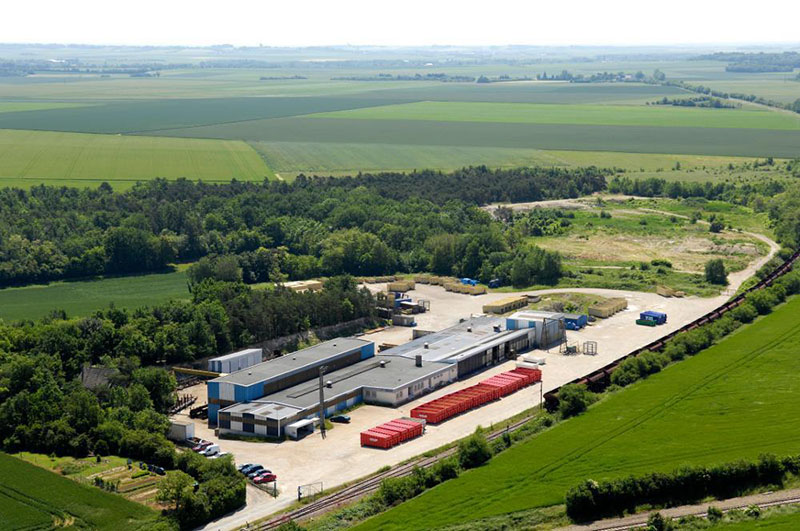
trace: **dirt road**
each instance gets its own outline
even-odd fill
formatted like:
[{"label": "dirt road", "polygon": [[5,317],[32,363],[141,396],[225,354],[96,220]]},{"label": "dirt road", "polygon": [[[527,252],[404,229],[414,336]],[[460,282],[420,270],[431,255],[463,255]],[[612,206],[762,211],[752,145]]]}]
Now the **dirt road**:
[{"label": "dirt road", "polygon": [[[800,503],[800,489],[792,489],[782,491],[751,495],[724,500],[664,509],[659,511],[663,516],[675,519],[688,516],[705,516],[709,506],[717,507],[725,512],[735,509],[743,509],[752,505],[757,505],[762,508],[771,506]],[[627,529],[645,526],[650,513],[644,513],[625,517],[599,521],[584,525],[575,525],[564,528],[569,531],[611,531]]]}]

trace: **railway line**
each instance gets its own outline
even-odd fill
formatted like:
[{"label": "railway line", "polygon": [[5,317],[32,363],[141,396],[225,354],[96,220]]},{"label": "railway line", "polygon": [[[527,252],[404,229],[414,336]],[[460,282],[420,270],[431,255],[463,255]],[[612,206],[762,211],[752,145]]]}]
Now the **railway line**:
[{"label": "railway line", "polygon": [[[451,448],[431,457],[419,458],[374,475],[310,502],[303,506],[258,524],[255,529],[267,531],[276,528],[289,521],[304,519],[321,514],[353,502],[377,491],[384,479],[407,476],[417,467],[425,468],[455,454],[457,448]],[[681,333],[690,331],[722,317],[726,313],[742,304],[749,293],[772,285],[778,278],[792,270],[793,265],[800,257],[799,248],[789,258],[756,284],[720,306],[680,328],[670,333],[583,377],[576,379],[569,383],[585,384],[594,391],[604,390],[610,383],[610,376],[621,362],[646,350],[660,351],[669,340]],[[492,441],[500,437],[506,432],[518,429],[535,416],[529,415],[501,429],[491,432],[486,439]],[[557,408],[559,387],[545,394],[545,406],[549,409]],[[609,531],[617,528],[609,527]]]}]

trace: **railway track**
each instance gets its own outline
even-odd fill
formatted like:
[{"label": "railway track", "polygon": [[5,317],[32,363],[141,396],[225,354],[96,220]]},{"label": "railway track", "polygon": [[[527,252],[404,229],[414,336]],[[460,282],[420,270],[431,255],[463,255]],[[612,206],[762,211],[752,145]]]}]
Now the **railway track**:
[{"label": "railway track", "polygon": [[[408,476],[416,467],[427,468],[441,460],[454,455],[457,449],[452,448],[432,457],[422,458],[394,467],[389,470],[364,479],[333,493],[321,497],[301,507],[259,524],[256,529],[265,531],[274,529],[289,521],[300,520],[324,513],[353,502],[377,491],[384,479]],[[570,383],[582,383],[594,390],[603,390],[610,382],[610,375],[622,361],[646,350],[661,350],[670,339],[681,333],[689,331],[720,318],[727,312],[742,304],[746,296],[754,291],[771,286],[779,277],[792,270],[793,265],[800,257],[800,248],[783,263],[777,267],[759,282],[710,312],[674,331],[632,352],[610,364]],[[502,436],[504,432],[518,429],[534,417],[530,415],[513,423],[506,428],[494,431],[487,436],[487,440],[492,441]],[[548,409],[558,405],[557,394],[560,387],[545,394],[544,398]],[[608,531],[615,529],[627,529],[632,526],[624,526],[619,528],[609,527]]]},{"label": "railway track", "polygon": [[[267,530],[274,529],[291,520],[300,520],[324,513],[353,502],[377,491],[384,479],[409,476],[415,468],[427,468],[442,460],[454,455],[457,451],[455,447],[446,450],[435,456],[417,459],[408,463],[396,466],[389,470],[375,475],[311,502],[306,505],[260,524],[256,529],[261,530]],[[529,415],[501,429],[496,430],[485,436],[490,442],[502,437],[503,433],[515,431],[532,419],[535,415]]]}]

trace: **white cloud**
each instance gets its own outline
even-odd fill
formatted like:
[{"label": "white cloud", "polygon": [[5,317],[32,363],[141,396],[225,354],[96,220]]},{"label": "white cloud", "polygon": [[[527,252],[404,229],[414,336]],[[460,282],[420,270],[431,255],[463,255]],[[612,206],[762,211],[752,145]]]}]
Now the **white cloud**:
[{"label": "white cloud", "polygon": [[796,42],[800,39],[797,24],[800,1],[769,0],[737,6],[734,2],[673,0],[659,3],[636,0],[493,0],[411,0],[396,2],[377,0],[261,0],[140,0],[135,2],[122,0],[18,0],[0,10],[0,40],[4,42],[45,42],[105,44],[163,44],[196,45],[217,44],[290,46],[336,44],[412,45],[447,44],[613,44],[721,43],[726,42]]}]

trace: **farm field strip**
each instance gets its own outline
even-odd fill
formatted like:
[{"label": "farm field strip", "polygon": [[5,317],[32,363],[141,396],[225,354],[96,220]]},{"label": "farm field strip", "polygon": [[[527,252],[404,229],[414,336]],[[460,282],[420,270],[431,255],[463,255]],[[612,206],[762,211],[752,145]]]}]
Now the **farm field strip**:
[{"label": "farm field strip", "polygon": [[187,286],[187,280],[184,270],[170,273],[161,273],[78,281],[58,282],[47,285],[37,285],[0,289],[0,318],[8,322],[24,319],[39,319],[55,309],[62,309],[70,316],[78,316],[89,315],[92,311],[106,307],[113,302],[116,307],[131,309],[142,306],[159,304],[172,299],[186,299],[190,297]]},{"label": "farm field strip", "polygon": [[767,110],[688,108],[656,105],[580,105],[502,103],[425,101],[314,114],[315,118],[336,118],[378,120],[415,120],[475,122],[608,125],[678,127],[739,128],[800,130],[800,118]]},{"label": "farm field strip", "polygon": [[268,119],[212,126],[153,132],[164,136],[239,139],[254,142],[302,142],[467,146],[577,151],[616,151],[628,153],[670,153],[692,155],[790,158],[797,156],[797,147],[800,143],[800,131],[730,128],[620,126],[478,122],[442,122],[423,120],[386,120],[326,119],[306,117]]},{"label": "farm field strip", "polygon": [[0,489],[0,529],[51,529],[55,527],[71,527],[101,529],[113,529],[120,531],[140,529],[156,519],[157,513],[144,506],[129,501],[120,496],[104,492],[99,489],[81,484],[7,455],[0,452],[0,477],[4,478]]},{"label": "farm field strip", "polygon": [[0,101],[0,113],[23,112],[54,109],[84,107],[88,104],[78,103],[54,102],[13,101]]},{"label": "farm field strip", "polygon": [[160,100],[108,102],[100,105],[32,111],[0,113],[0,128],[93,133],[145,133],[156,130],[214,125],[270,118],[286,117],[368,106],[407,102],[407,99],[368,100],[350,97],[320,96],[316,97],[261,97],[239,98],[171,99]]},{"label": "farm field strip", "polygon": [[795,298],[766,317],[699,354],[625,390],[613,394],[581,416],[571,420],[494,458],[488,465],[469,472],[361,525],[365,529],[398,529],[421,526],[432,528],[533,508],[563,503],[563,495],[568,488],[587,478],[604,479],[654,471],[668,471],[684,464],[711,464],[743,458],[753,459],[765,451],[781,455],[796,452],[800,437],[800,386],[794,376],[800,367],[795,347],[800,343],[799,298]]},{"label": "farm field strip", "polygon": [[43,179],[62,181],[62,184],[81,183],[86,180],[117,181],[149,180],[156,177],[173,178],[182,177],[215,181],[235,179],[259,181],[273,175],[260,156],[245,142],[196,139],[107,135],[36,131],[0,130],[0,178],[14,179],[21,183],[32,179],[36,185]]},{"label": "farm field strip", "polygon": [[[515,148],[389,144],[306,142],[251,142],[252,147],[263,156],[272,170],[280,173],[285,178],[299,173],[312,174],[351,174],[361,171],[406,171],[425,168],[447,170],[472,165],[486,165],[490,167],[512,167],[534,165],[560,166],[565,167],[595,165],[601,167],[616,167],[631,170],[660,171],[658,176],[665,179],[698,180],[716,178],[706,173],[711,170],[752,161],[748,158],[645,153],[641,154],[612,152],[543,150],[532,148]],[[707,168],[701,172],[671,171],[677,162],[685,170]]]}]

